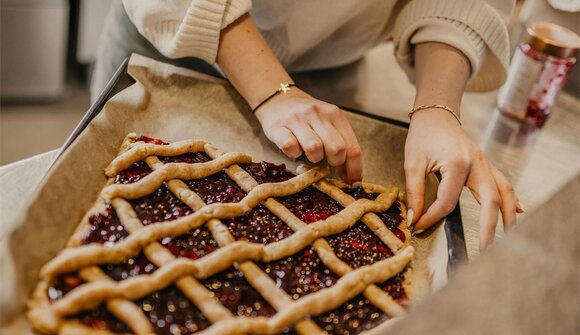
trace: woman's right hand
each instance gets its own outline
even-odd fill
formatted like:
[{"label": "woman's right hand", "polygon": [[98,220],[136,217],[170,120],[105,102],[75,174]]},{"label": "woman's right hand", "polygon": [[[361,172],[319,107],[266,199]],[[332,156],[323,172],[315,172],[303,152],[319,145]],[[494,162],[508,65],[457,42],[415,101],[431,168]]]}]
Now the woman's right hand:
[{"label": "woman's right hand", "polygon": [[309,161],[316,163],[326,157],[327,163],[331,166],[336,167],[339,177],[350,185],[358,186],[362,179],[362,160],[360,146],[352,129],[344,114],[337,106],[321,101],[294,87],[289,92],[279,94],[260,107],[255,113],[267,138],[289,157],[296,158],[305,154]]}]

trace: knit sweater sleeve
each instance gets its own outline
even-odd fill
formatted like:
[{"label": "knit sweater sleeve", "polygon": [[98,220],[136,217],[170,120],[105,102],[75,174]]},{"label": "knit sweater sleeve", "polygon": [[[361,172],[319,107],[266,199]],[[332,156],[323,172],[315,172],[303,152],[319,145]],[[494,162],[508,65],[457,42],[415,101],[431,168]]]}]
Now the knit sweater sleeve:
[{"label": "knit sweater sleeve", "polygon": [[125,9],[130,19],[140,33],[164,55],[170,58],[193,57],[201,58],[211,64],[215,62],[218,48],[220,32],[225,27],[250,10],[252,5],[251,0],[122,0]]},{"label": "knit sweater sleeve", "polygon": [[410,80],[414,83],[414,45],[423,42],[441,42],[454,47],[462,52],[470,62],[472,71],[466,89],[470,91],[488,91],[497,88],[505,81],[510,56],[508,35],[506,23],[513,8],[514,1],[504,0],[411,0],[402,9],[397,18],[393,32],[393,39],[395,46],[395,55],[399,63],[406,72]]}]

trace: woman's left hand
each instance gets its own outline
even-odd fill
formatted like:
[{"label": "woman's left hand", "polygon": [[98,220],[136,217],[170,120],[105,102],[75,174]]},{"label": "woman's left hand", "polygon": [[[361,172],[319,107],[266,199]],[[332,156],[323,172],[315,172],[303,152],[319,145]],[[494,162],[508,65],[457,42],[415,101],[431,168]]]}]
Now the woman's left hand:
[{"label": "woman's left hand", "polygon": [[[476,200],[481,205],[480,220],[480,249],[486,249],[494,238],[499,210],[502,214],[504,229],[509,229],[516,224],[516,212],[523,212],[512,185],[503,174],[488,161],[484,154],[467,135],[457,120],[449,112],[439,109],[426,109],[413,114],[405,147],[405,161],[404,166],[406,177],[407,201],[415,219],[414,231],[419,232],[429,227],[450,213],[456,206],[464,185],[468,187]],[[437,193],[437,199],[423,215],[425,184],[425,176],[436,171],[440,172],[442,178]]]}]

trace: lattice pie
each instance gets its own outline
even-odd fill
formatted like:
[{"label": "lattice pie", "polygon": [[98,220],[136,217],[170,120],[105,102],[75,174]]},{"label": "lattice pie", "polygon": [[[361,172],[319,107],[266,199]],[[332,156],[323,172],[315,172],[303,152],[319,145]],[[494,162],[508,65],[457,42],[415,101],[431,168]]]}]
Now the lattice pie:
[{"label": "lattice pie", "polygon": [[405,209],[397,190],[367,183],[352,189],[338,181],[325,178],[330,171],[326,168],[300,168],[297,176],[283,166],[264,162],[253,163],[250,156],[242,153],[223,153],[211,144],[198,140],[187,140],[169,144],[156,139],[130,134],[123,143],[120,153],[105,170],[110,182],[101,191],[98,201],[85,217],[63,251],[42,268],[40,282],[30,303],[29,317],[35,329],[48,334],[109,334],[113,333],[160,334],[357,334],[376,327],[393,317],[401,315],[411,300],[410,265],[414,250],[408,243],[410,237],[405,222]]}]

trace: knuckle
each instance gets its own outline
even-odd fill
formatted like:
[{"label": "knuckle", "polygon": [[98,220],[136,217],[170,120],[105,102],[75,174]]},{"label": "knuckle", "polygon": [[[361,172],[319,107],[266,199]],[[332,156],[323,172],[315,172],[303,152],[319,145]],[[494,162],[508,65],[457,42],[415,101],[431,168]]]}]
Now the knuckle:
[{"label": "knuckle", "polygon": [[455,159],[453,163],[456,168],[461,171],[465,171],[470,170],[470,169],[472,165],[472,160],[470,156],[466,154],[459,154]]},{"label": "knuckle", "polygon": [[481,161],[485,161],[486,159],[484,152],[478,148],[476,149],[475,149],[473,154],[474,160]]},{"label": "knuckle", "polygon": [[499,194],[495,193],[489,197],[489,200],[488,200],[491,205],[495,207],[500,207],[502,202],[500,197]]},{"label": "knuckle", "polygon": [[329,105],[326,109],[326,113],[330,116],[335,117],[342,116],[342,114],[340,110],[337,106],[333,105]]},{"label": "knuckle", "polygon": [[319,141],[311,141],[310,143],[306,144],[304,150],[307,152],[312,153],[320,151],[322,148],[322,143]]},{"label": "knuckle", "polygon": [[511,183],[507,182],[502,186],[505,192],[507,192],[511,194],[515,194],[515,190],[513,185]]},{"label": "knuckle", "polygon": [[352,145],[354,146],[350,146],[347,150],[347,155],[349,159],[360,159],[362,154],[361,149],[359,145]]},{"label": "knuckle", "polygon": [[342,156],[344,155],[346,151],[346,145],[345,147],[344,143],[339,143],[339,144],[328,146],[327,151],[328,155],[331,156]]},{"label": "knuckle", "polygon": [[318,113],[318,108],[314,105],[309,105],[304,108],[300,110],[300,115],[304,117],[309,115],[313,115],[317,113]]},{"label": "knuckle", "polygon": [[298,146],[298,144],[296,140],[292,138],[288,138],[282,143],[281,148],[284,152],[291,151],[295,150]]}]

